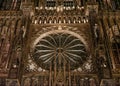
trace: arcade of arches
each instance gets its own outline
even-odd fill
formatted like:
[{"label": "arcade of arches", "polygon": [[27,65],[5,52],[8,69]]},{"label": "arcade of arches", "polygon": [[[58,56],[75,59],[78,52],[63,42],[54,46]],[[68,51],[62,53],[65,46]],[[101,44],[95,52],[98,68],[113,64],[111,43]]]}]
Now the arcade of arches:
[{"label": "arcade of arches", "polygon": [[0,0],[0,86],[120,86],[120,15],[120,0]]}]

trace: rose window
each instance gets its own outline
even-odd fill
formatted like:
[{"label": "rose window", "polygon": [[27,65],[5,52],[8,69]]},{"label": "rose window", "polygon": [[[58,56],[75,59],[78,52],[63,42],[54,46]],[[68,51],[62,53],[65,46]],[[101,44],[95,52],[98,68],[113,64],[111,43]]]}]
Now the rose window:
[{"label": "rose window", "polygon": [[67,70],[68,66],[67,64],[69,63],[71,68],[70,69],[72,70],[77,68],[83,64],[87,59],[87,55],[86,48],[82,41],[77,37],[74,36],[74,35],[66,33],[52,33],[54,34],[49,34],[40,39],[38,43],[36,43],[36,44],[33,51],[33,58],[36,63],[41,67],[45,69],[49,69],[49,68],[51,64],[53,68],[52,68],[53,70],[54,66],[57,66],[57,68],[62,67],[66,64],[66,68]]}]

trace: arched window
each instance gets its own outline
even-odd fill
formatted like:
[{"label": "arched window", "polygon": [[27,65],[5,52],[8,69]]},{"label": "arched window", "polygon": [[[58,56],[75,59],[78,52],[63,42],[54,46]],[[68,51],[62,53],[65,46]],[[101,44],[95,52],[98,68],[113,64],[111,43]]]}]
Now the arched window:
[{"label": "arched window", "polygon": [[56,0],[46,0],[46,6],[49,7],[55,7],[56,5]]}]

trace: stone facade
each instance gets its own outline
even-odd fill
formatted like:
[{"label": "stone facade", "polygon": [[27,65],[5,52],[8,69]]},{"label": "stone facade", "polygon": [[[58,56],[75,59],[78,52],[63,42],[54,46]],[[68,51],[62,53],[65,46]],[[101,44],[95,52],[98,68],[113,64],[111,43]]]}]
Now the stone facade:
[{"label": "stone facade", "polygon": [[8,0],[10,1],[5,0],[1,0],[0,3],[0,86],[119,86],[120,84],[120,15],[120,1],[118,0],[84,0]]}]

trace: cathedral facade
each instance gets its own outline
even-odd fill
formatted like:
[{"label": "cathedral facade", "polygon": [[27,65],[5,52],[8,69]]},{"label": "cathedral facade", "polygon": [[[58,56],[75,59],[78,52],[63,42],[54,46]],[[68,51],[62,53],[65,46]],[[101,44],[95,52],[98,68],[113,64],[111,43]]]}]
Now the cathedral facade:
[{"label": "cathedral facade", "polygon": [[0,0],[0,86],[120,86],[120,15],[120,0]]}]

